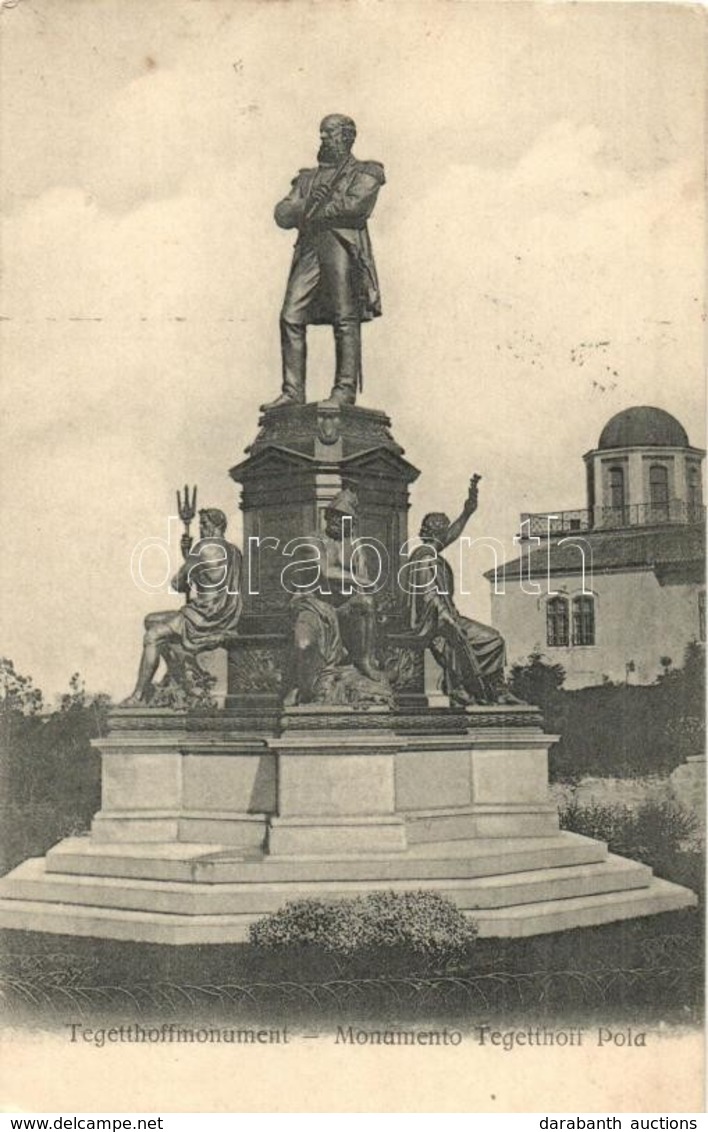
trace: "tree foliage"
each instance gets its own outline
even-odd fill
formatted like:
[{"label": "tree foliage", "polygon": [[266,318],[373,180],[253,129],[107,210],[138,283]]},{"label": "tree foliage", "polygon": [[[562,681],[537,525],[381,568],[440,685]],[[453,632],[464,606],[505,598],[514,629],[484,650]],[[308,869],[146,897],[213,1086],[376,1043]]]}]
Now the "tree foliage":
[{"label": "tree foliage", "polygon": [[5,715],[11,712],[16,712],[24,716],[30,716],[35,715],[41,711],[43,704],[42,692],[34,686],[32,679],[16,672],[13,661],[8,658],[0,657],[0,711]]},{"label": "tree foliage", "polygon": [[533,651],[525,661],[515,663],[510,670],[509,683],[514,694],[524,702],[536,705],[545,712],[557,710],[561,699],[561,691],[566,675],[565,670],[561,664],[551,662],[539,651]]},{"label": "tree foliage", "polygon": [[639,776],[649,774],[667,774],[691,755],[701,753],[705,747],[705,704],[704,699],[705,659],[703,646],[692,641],[686,648],[681,668],[666,664],[654,685],[615,684],[609,681],[575,690],[563,689],[565,674],[561,665],[552,663],[539,652],[532,653],[525,662],[516,664],[511,668],[510,683],[515,695],[542,708],[547,730],[560,735],[560,741],[550,751],[551,777],[557,780],[572,780],[587,775]]},{"label": "tree foliage", "polygon": [[91,739],[107,732],[106,715],[111,702],[106,695],[89,695],[78,672],[71,677],[68,692],[61,696],[57,707],[52,710],[45,709],[42,693],[35,687],[31,677],[18,674],[11,659],[3,658],[0,662],[0,794],[2,801],[3,841],[3,863],[6,869],[28,856],[41,854],[63,836],[87,827],[100,802],[100,758],[91,745]]}]

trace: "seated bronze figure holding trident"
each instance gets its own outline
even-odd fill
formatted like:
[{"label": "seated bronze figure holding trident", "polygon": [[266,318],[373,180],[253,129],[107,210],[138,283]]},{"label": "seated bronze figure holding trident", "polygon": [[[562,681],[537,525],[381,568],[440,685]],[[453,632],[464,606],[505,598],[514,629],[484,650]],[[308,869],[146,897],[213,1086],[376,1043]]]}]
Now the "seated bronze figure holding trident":
[{"label": "seated bronze figure holding trident", "polygon": [[195,546],[189,532],[189,525],[196,512],[196,487],[191,498],[186,487],[184,501],[177,493],[178,509],[185,526],[181,547],[184,561],[170,583],[173,590],[186,594],[186,603],[181,609],[156,612],[146,616],[143,649],[135,690],[121,706],[147,705],[155,700],[153,681],[161,660],[167,665],[167,683],[188,697],[209,682],[209,674],[199,666],[197,658],[200,653],[227,646],[235,635],[242,607],[241,583],[242,561],[241,550],[225,539],[227,520],[223,511],[215,508],[199,510],[200,536]]}]

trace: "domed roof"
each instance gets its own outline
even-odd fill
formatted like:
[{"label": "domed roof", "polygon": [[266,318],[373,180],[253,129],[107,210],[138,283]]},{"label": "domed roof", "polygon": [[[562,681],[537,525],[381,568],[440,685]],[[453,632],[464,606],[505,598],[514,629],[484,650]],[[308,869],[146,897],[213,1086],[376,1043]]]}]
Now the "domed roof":
[{"label": "domed roof", "polygon": [[602,430],[598,444],[598,449],[610,449],[628,447],[690,447],[686,431],[677,419],[664,410],[649,406],[638,406],[621,411],[611,418]]}]

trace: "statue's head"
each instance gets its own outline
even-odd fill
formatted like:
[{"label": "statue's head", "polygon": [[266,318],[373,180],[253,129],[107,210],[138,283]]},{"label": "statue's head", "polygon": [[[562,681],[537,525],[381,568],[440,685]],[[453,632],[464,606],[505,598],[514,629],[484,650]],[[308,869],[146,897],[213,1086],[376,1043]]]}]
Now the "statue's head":
[{"label": "statue's head", "polygon": [[429,513],[424,516],[421,524],[420,533],[420,538],[426,542],[433,542],[441,546],[450,526],[450,519],[445,513]]},{"label": "statue's head", "polygon": [[341,162],[350,152],[356,137],[356,127],[354,121],[345,115],[337,114],[326,115],[320,125],[320,133],[321,143],[318,155],[318,161],[323,164],[335,164]]},{"label": "statue's head", "polygon": [[202,538],[223,536],[227,526],[227,519],[225,514],[222,510],[215,508],[207,508],[199,510],[200,530],[200,535]]}]

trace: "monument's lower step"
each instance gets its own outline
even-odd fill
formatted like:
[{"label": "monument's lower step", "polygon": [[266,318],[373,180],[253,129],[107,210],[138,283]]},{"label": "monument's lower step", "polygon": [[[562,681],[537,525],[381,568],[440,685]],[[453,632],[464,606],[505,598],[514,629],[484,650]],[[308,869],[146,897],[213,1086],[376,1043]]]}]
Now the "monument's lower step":
[{"label": "monument's lower step", "polygon": [[479,927],[479,935],[483,937],[523,937],[582,927],[596,926],[617,921],[679,910],[697,904],[697,899],[693,893],[679,885],[652,876],[646,888],[556,900],[544,901],[521,907],[487,910],[470,914]]},{"label": "monument's lower step", "polygon": [[[186,915],[45,902],[37,900],[4,900],[0,901],[0,927],[26,931],[172,945],[237,943],[247,940],[249,925],[259,918],[259,914]],[[465,913],[478,925],[480,937],[520,937],[590,926],[680,909],[696,902],[685,888],[652,877],[650,884],[642,889],[538,902],[509,908],[476,910]]]},{"label": "monument's lower step", "polygon": [[58,846],[46,858],[27,861],[0,882],[0,927],[24,930],[170,944],[226,943],[246,941],[250,923],[294,898],[338,899],[384,888],[396,890],[431,889],[449,897],[478,925],[480,936],[521,936],[591,925],[682,908],[696,903],[690,891],[653,877],[650,868],[609,854],[603,844],[566,832],[549,838],[433,843],[412,847],[404,854],[349,857],[341,860],[238,858],[232,852],[188,844],[99,846],[84,839],[73,839]]},{"label": "monument's lower step", "polygon": [[[265,886],[251,883],[228,883],[217,885],[200,883],[143,881],[117,878],[98,878],[47,873],[42,858],[27,861],[14,872],[3,888],[4,898],[141,911],[155,911],[181,915],[261,914],[277,910],[288,900],[309,898],[336,899],[358,896],[372,890],[372,882],[333,881],[276,883]],[[469,879],[418,879],[415,888],[439,891],[465,910],[490,909],[645,887],[651,882],[651,871],[644,866],[616,857],[608,857],[606,861],[596,864],[560,867]],[[394,880],[387,883],[388,890],[406,891],[412,886],[410,880]]]}]

